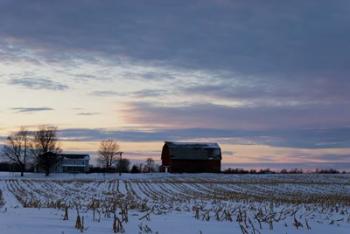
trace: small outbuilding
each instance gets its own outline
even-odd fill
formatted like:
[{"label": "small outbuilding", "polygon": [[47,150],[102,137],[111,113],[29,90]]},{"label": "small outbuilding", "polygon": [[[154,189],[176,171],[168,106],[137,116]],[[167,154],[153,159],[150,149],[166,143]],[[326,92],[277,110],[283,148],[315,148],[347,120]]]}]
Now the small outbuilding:
[{"label": "small outbuilding", "polygon": [[203,143],[181,142],[165,142],[162,151],[161,160],[162,158],[162,170],[166,172],[180,173],[183,172],[195,173],[206,172],[212,172],[216,173],[221,171],[221,160],[222,158],[220,146],[216,143]]}]

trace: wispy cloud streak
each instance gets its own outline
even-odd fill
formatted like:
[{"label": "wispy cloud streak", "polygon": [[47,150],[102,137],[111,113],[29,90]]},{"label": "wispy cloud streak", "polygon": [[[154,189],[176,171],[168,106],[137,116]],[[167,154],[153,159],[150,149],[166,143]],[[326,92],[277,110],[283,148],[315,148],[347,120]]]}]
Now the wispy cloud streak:
[{"label": "wispy cloud streak", "polygon": [[21,86],[25,88],[37,90],[47,90],[60,91],[65,90],[69,88],[68,85],[62,84],[58,82],[52,80],[40,78],[36,78],[29,77],[25,78],[14,78],[9,80],[8,84],[13,85]]},{"label": "wispy cloud streak", "polygon": [[41,112],[52,111],[55,109],[48,107],[15,107],[17,108],[12,108],[12,110],[18,113],[26,113]]}]

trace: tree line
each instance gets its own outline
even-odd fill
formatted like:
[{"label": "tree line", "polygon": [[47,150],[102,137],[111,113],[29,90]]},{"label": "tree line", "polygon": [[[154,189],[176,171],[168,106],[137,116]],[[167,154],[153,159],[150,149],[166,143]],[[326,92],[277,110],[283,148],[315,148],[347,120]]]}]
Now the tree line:
[{"label": "tree line", "polygon": [[[2,156],[9,161],[0,163],[0,171],[19,171],[23,177],[25,171],[35,171],[42,170],[48,176],[53,167],[58,163],[59,156],[62,152],[58,136],[58,128],[54,126],[43,125],[38,127],[37,131],[30,131],[23,127],[22,127],[17,131],[10,134],[6,139],[5,144],[2,150]],[[121,173],[126,172],[138,173],[143,172],[154,172],[159,171],[159,166],[157,166],[152,158],[148,158],[144,164],[134,165],[130,168],[131,165],[129,160],[122,157],[123,153],[120,149],[120,147],[116,140],[111,139],[107,139],[100,142],[99,148],[97,152],[97,161],[100,166],[91,167],[89,172],[117,172]],[[27,167],[32,164],[31,168]]]},{"label": "tree line", "polygon": [[247,170],[240,168],[230,168],[223,170],[222,173],[227,174],[302,174],[306,173],[325,174],[345,174],[348,172],[344,171],[340,171],[335,169],[329,168],[331,169],[321,169],[309,170],[305,171],[301,169],[296,168],[290,169],[272,170],[268,168],[264,169],[258,169],[260,170],[253,169]]},{"label": "tree line", "polygon": [[34,131],[30,131],[23,127],[19,130],[13,133],[6,138],[5,144],[2,151],[4,157],[5,157],[17,167],[23,177],[25,170],[26,172],[26,167],[29,162],[33,162],[37,167],[45,171],[45,175],[49,175],[50,167],[55,164],[57,159],[53,157],[52,158],[47,156],[48,153],[57,154],[61,153],[62,151],[59,144],[57,134],[57,128],[52,126],[45,126],[47,125],[38,127],[38,130]]}]

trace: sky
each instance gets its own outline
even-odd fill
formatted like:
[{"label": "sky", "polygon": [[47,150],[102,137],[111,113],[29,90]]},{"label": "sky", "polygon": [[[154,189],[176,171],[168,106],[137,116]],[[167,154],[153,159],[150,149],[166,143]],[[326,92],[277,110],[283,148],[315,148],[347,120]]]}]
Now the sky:
[{"label": "sky", "polygon": [[224,164],[228,167],[261,168],[309,168],[324,167],[350,170],[350,26],[350,2],[346,0],[285,1],[173,0],[72,1],[68,0],[52,1],[0,0],[0,140],[2,144],[8,134],[22,126],[34,129],[39,125],[48,124],[58,126],[63,150],[73,152],[95,152],[101,139],[112,138],[118,140],[125,157],[135,160],[143,160],[149,156],[159,161],[162,144],[165,140],[217,142],[222,146]]}]

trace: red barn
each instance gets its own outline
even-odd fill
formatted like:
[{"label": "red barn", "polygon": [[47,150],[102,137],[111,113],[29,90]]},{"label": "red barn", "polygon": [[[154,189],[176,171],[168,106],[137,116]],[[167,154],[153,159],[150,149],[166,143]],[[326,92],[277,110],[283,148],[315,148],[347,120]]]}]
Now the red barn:
[{"label": "red barn", "polygon": [[216,143],[200,143],[178,142],[165,142],[163,148],[161,157],[162,161],[162,165],[163,171],[174,172],[174,173],[181,172],[212,172],[216,173],[221,171],[221,159],[222,159],[220,146]]}]

